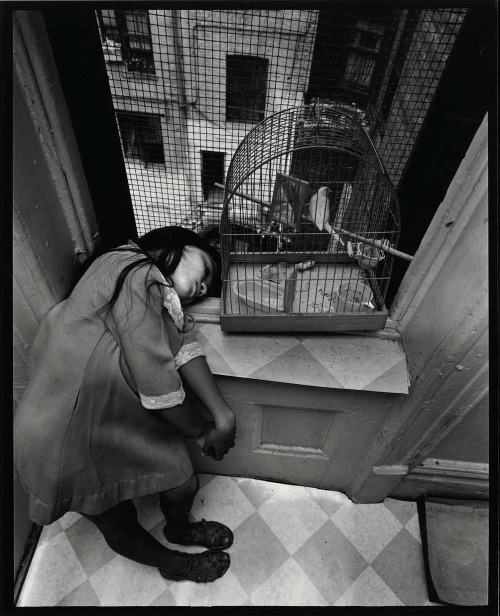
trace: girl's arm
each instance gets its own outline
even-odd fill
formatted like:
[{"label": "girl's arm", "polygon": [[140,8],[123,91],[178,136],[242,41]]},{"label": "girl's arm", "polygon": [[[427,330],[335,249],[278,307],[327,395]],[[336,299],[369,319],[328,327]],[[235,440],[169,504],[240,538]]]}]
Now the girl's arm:
[{"label": "girl's arm", "polygon": [[235,420],[233,412],[227,404],[222,395],[213,375],[210,370],[204,356],[199,356],[194,358],[179,368],[179,373],[207,409],[208,409],[214,420],[217,428],[223,430],[234,427]]},{"label": "girl's arm", "polygon": [[234,413],[225,401],[203,355],[194,358],[179,368],[179,373],[214,418],[215,427],[207,433],[203,450],[206,455],[210,455],[219,461],[229,449],[234,446],[236,427]]},{"label": "girl's arm", "polygon": [[155,410],[154,412],[159,414],[180,431],[182,435],[188,438],[196,439],[203,434],[205,427],[205,421],[203,418],[192,405],[186,401],[174,407]]}]

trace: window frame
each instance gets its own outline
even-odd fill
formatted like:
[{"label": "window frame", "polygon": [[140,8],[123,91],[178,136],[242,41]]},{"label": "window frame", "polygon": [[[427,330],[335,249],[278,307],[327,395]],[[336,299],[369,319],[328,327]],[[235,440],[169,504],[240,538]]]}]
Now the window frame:
[{"label": "window frame", "polygon": [[[109,45],[109,39],[120,45],[121,52],[121,56],[115,57],[114,61],[123,62],[129,71],[155,77],[155,68],[151,29],[149,18],[149,11],[142,9],[130,11],[114,9],[107,9],[108,16],[115,22],[116,26],[110,25],[104,23],[103,9],[98,9],[96,12],[98,22],[101,33],[101,41],[103,46]],[[129,30],[127,23],[127,13],[134,14],[141,14],[145,19],[144,23],[147,28],[147,32],[138,32]],[[145,40],[145,47],[135,46],[131,44],[131,37]]]},{"label": "window frame", "polygon": [[[162,131],[161,114],[140,112],[125,110],[115,110],[116,119],[121,141],[124,158],[137,159],[143,161],[146,165],[152,163],[165,165],[165,161],[164,144]],[[161,160],[156,160],[150,155],[153,151],[152,146],[162,146],[156,150],[161,152]],[[156,139],[151,139],[151,137],[156,137]]]}]

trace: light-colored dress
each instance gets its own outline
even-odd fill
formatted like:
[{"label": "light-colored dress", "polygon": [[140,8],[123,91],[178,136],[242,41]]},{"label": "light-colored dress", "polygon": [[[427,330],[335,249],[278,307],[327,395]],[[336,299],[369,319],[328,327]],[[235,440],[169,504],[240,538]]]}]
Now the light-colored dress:
[{"label": "light-colored dress", "polygon": [[107,253],[96,260],[78,283],[68,299],[55,306],[43,320],[32,347],[30,382],[14,418],[14,454],[16,467],[30,498],[29,511],[31,520],[40,525],[49,524],[68,511],[95,514],[105,511],[124,500],[173,488],[187,481],[194,471],[183,437],[156,409],[173,407],[184,401],[185,394],[178,368],[192,359],[204,354],[196,339],[194,331],[186,332],[186,323],[179,299],[156,266],[147,265],[131,271],[112,310],[108,314],[97,312],[111,297],[119,274],[123,267],[145,256],[129,249]]}]

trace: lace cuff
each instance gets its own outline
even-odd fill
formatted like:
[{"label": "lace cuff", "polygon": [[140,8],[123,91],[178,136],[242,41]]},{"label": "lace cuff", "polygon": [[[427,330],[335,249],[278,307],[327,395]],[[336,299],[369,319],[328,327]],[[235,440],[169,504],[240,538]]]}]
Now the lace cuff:
[{"label": "lace cuff", "polygon": [[174,358],[175,368],[178,369],[182,366],[187,363],[191,360],[197,357],[202,356],[206,356],[201,346],[198,342],[194,341],[181,346],[179,350]]},{"label": "lace cuff", "polygon": [[146,409],[155,410],[174,407],[183,403],[185,398],[185,393],[181,384],[180,390],[159,396],[145,396],[139,392],[140,399],[142,404]]}]

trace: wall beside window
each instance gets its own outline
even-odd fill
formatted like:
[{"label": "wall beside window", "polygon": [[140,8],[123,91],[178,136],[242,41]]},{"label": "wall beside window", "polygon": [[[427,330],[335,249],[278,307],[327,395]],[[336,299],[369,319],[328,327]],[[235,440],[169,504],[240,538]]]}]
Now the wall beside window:
[{"label": "wall beside window", "polygon": [[[49,310],[67,294],[80,265],[94,252],[98,236],[94,211],[67,108],[48,39],[41,16],[37,12],[22,11],[14,13],[13,156],[15,162],[13,177],[13,253],[14,265],[13,280],[14,348],[13,352],[14,390],[14,411],[28,383],[29,375],[29,348],[40,323]],[[31,527],[27,514],[27,500],[16,475],[14,486],[15,510],[14,544],[15,548],[15,569],[19,566]]]},{"label": "wall beside window", "polygon": [[[412,427],[394,446],[391,455],[400,464],[402,460],[410,465],[411,471],[397,491],[400,495],[441,494],[446,490],[451,493],[488,496],[489,383],[488,226],[488,120],[485,116],[422,242],[421,248],[411,263],[394,303],[392,314],[403,337],[412,385],[411,393],[401,410],[402,414],[412,409],[415,421],[407,423]],[[422,434],[416,445],[410,433]]]}]

